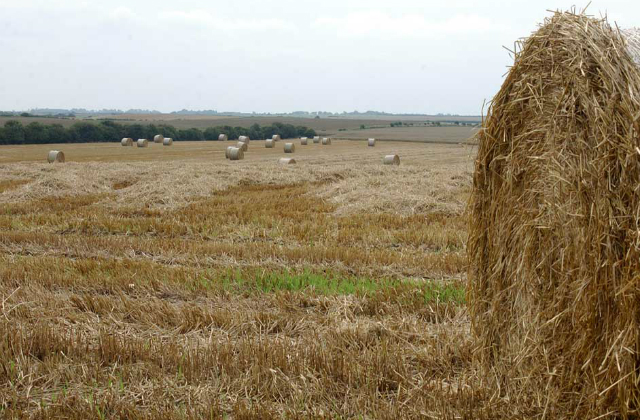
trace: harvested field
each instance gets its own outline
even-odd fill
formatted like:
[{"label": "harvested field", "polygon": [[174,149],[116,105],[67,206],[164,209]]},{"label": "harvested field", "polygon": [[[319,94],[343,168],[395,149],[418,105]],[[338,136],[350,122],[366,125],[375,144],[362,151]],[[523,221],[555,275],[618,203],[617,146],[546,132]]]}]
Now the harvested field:
[{"label": "harvested field", "polygon": [[[472,363],[472,345],[464,299],[466,222],[462,216],[471,185],[473,147],[381,142],[369,149],[366,142],[335,141],[331,148],[313,144],[296,152],[297,165],[277,165],[283,151],[257,147],[250,149],[244,161],[230,162],[224,159],[225,142],[177,142],[170,148],[152,144],[147,149],[123,148],[119,144],[65,145],[67,164],[56,166],[43,163],[41,146],[1,147],[0,177],[0,337],[0,409],[7,418],[313,418],[387,418],[522,417],[534,410],[520,401],[493,401]],[[382,155],[397,152],[403,160],[400,167],[382,166]]]}]

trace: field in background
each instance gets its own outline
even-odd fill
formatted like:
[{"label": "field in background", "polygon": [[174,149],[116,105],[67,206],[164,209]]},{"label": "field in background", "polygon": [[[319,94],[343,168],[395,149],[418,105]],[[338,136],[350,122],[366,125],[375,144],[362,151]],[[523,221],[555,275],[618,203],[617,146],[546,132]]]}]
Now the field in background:
[{"label": "field in background", "polygon": [[[48,146],[4,146],[0,148],[0,325],[1,342],[12,344],[0,347],[0,413],[8,417],[129,418],[328,418],[434,418],[511,416],[515,402],[489,403],[491,396],[472,364],[472,345],[464,300],[466,222],[462,216],[470,188],[474,147],[461,145],[381,142],[369,149],[365,142],[335,141],[333,145],[296,146],[297,165],[278,165],[284,141],[271,150],[255,140],[244,161],[225,161],[222,150],[232,142],[177,142],[169,148],[152,143],[146,150],[111,144],[62,144],[68,164],[42,164]],[[400,167],[382,166],[382,156],[391,152],[401,155]]]}]

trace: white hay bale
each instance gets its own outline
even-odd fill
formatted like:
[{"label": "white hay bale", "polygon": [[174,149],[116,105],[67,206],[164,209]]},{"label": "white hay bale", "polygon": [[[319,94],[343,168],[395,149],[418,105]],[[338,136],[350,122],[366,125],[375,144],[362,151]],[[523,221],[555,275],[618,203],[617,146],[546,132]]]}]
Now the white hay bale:
[{"label": "white hay bale", "polygon": [[302,137],[300,140],[300,144],[303,145],[308,145],[308,138],[306,137]]},{"label": "white hay bale", "polygon": [[239,137],[238,141],[248,143],[250,140],[249,136],[239,136]]},{"label": "white hay bale", "polygon": [[294,143],[285,143],[284,148],[284,152],[287,153],[294,153],[295,151],[295,147]]},{"label": "white hay bale", "polygon": [[228,136],[225,134],[220,134],[218,138],[219,141],[228,141]]},{"label": "white hay bale", "polygon": [[398,155],[386,155],[383,160],[383,163],[386,165],[398,165],[400,164],[400,160]]},{"label": "white hay bale", "polygon": [[164,138],[163,135],[157,134],[159,135],[155,135],[153,139],[154,143],[162,143],[164,142]]},{"label": "white hay bale", "polygon": [[233,149],[236,147],[230,146],[226,148],[225,155],[226,159],[230,159],[230,155],[231,149]]},{"label": "white hay bale", "polygon": [[137,142],[137,147],[148,147],[148,140],[146,139],[138,139]]},{"label": "white hay bale", "polygon": [[229,152],[229,159],[232,160],[240,160],[244,159],[244,151],[240,148],[234,147],[233,146]]},{"label": "white hay bale", "polygon": [[163,141],[163,146],[170,146],[174,143],[173,142],[172,138],[164,138]]},{"label": "white hay bale", "polygon": [[48,162],[51,163],[64,163],[65,161],[65,156],[63,152],[55,150],[51,150],[48,154]]},{"label": "white hay bale", "polygon": [[124,146],[133,146],[133,140],[130,138],[123,138],[121,141],[121,145]]},{"label": "white hay bale", "polygon": [[313,143],[315,144],[319,144],[320,142],[320,137],[318,136],[314,136],[313,139]]},{"label": "white hay bale", "polygon": [[323,138],[322,141],[322,145],[331,145],[331,139],[329,138]]},{"label": "white hay bale", "polygon": [[279,161],[280,164],[296,164],[296,163],[295,159],[291,158],[280,158]]},{"label": "white hay bale", "polygon": [[238,148],[245,152],[248,150],[248,143],[240,141],[237,144],[236,148]]},{"label": "white hay bale", "polygon": [[271,139],[266,139],[265,142],[265,148],[273,148],[275,143],[275,140]]},{"label": "white hay bale", "polygon": [[272,138],[275,142],[276,140],[276,142],[281,140],[281,136],[277,134],[275,135],[273,135]]},{"label": "white hay bale", "polygon": [[368,147],[375,147],[376,141],[376,139],[374,138],[369,138],[368,141]]}]

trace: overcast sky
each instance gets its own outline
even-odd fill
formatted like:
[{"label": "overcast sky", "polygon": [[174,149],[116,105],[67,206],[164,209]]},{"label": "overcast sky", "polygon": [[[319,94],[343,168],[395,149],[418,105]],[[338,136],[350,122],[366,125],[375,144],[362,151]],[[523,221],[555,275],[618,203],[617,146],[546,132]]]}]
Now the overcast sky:
[{"label": "overcast sky", "polygon": [[[250,112],[333,111],[374,110],[401,113],[436,113],[479,114],[484,100],[489,100],[499,88],[512,60],[503,46],[512,47],[516,39],[529,35],[548,14],[547,9],[569,9],[576,1],[364,0],[185,0],[177,1],[155,0],[0,0],[0,110],[22,110],[39,107],[60,108],[139,108],[172,111],[184,108]],[[604,14],[623,27],[640,26],[640,0],[594,0],[587,11],[596,16]]]}]

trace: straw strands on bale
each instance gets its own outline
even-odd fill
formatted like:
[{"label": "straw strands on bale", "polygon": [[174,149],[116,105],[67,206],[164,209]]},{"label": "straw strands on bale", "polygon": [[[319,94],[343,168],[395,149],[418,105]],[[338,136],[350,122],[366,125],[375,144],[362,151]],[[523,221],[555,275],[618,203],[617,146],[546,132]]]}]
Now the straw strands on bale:
[{"label": "straw strands on bale", "polygon": [[547,418],[565,417],[569,412],[572,418],[637,418],[640,411],[640,168],[640,71],[634,60],[640,43],[630,41],[605,21],[569,13],[556,13],[531,37],[520,43],[513,67],[492,102],[478,136],[479,145],[470,204],[469,259],[469,297],[472,328],[478,340],[478,355],[500,395],[520,398],[528,392],[530,403],[538,402]]},{"label": "straw strands on bale", "polygon": [[368,141],[368,147],[375,147],[376,142],[375,138],[369,138]]},{"label": "straw strands on bale", "polygon": [[237,142],[237,146],[236,147],[240,149],[244,152],[246,152],[248,149],[248,143],[240,141],[241,142]]},{"label": "straw strands on bale", "polygon": [[268,148],[273,148],[275,143],[275,141],[271,139],[266,139],[265,142],[265,147]]},{"label": "straw strands on bale", "polygon": [[219,141],[228,141],[228,136],[225,134],[220,134],[218,138]]},{"label": "straw strands on bale", "polygon": [[48,162],[51,163],[64,163],[65,161],[65,156],[63,152],[61,151],[53,150],[48,153]]},{"label": "straw strands on bale", "polygon": [[320,137],[318,136],[314,136],[313,139],[313,143],[315,144],[319,144],[320,142]]},{"label": "straw strands on bale", "polygon": [[155,135],[153,139],[154,143],[162,143],[164,142],[164,138],[163,135],[157,134],[159,135]]},{"label": "straw strands on bale", "polygon": [[276,140],[276,142],[281,140],[281,136],[277,134],[275,135],[273,135],[272,138],[275,142]]},{"label": "straw strands on bale", "polygon": [[383,159],[383,163],[386,165],[399,165],[400,163],[400,161],[399,156],[394,154],[395,155],[386,155]]},{"label": "straw strands on bale", "polygon": [[244,150],[240,148],[234,147],[232,147],[229,151],[229,159],[232,160],[240,160],[244,159]]},{"label": "straw strands on bale", "polygon": [[133,146],[133,139],[129,138],[123,138],[121,141],[121,145],[124,146]]},{"label": "straw strands on bale", "polygon": [[295,159],[291,158],[280,158],[279,161],[280,164],[296,164],[296,163]]},{"label": "straw strands on bale", "polygon": [[322,145],[331,145],[331,139],[329,138],[323,138],[322,141]]},{"label": "straw strands on bale", "polygon": [[163,142],[163,146],[170,146],[174,143],[173,142],[172,138],[164,138],[162,144]]},{"label": "straw strands on bale", "polygon": [[294,143],[285,143],[284,148],[284,152],[287,153],[294,153],[295,151],[295,147]]},{"label": "straw strands on bale", "polygon": [[251,139],[247,136],[239,136],[239,139],[237,139],[241,142],[249,142],[250,140]]},{"label": "straw strands on bale", "polygon": [[230,153],[233,148],[234,150],[234,147],[232,146],[228,146],[230,147],[227,147],[225,151],[225,155],[226,159],[230,159]]},{"label": "straw strands on bale", "polygon": [[300,140],[300,144],[303,145],[308,145],[308,138],[306,137],[302,137]]},{"label": "straw strands on bale", "polygon": [[148,145],[148,140],[146,139],[138,139],[137,142],[137,147],[147,147]]}]

